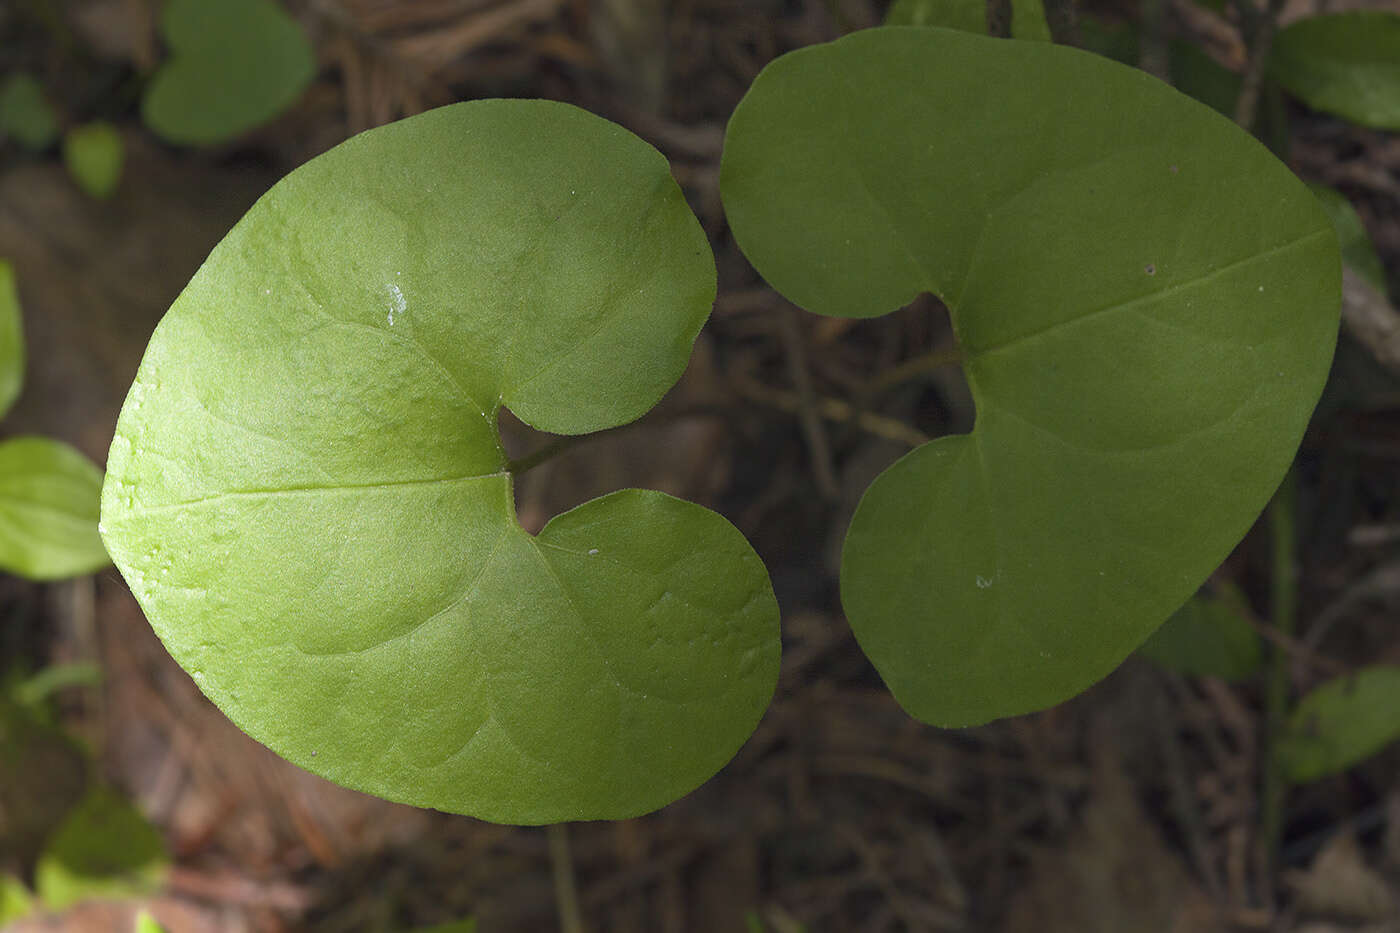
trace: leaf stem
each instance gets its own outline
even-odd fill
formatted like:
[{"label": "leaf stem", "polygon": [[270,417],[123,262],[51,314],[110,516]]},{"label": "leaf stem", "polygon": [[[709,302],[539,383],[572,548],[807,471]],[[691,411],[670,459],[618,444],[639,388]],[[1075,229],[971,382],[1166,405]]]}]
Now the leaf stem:
[{"label": "leaf stem", "polygon": [[[1290,659],[1288,651],[1279,643],[1271,646],[1266,688],[1265,753],[1260,823],[1263,879],[1271,879],[1281,836],[1283,805],[1287,787],[1279,763],[1277,752],[1288,712]],[[1270,504],[1269,516],[1272,550],[1271,606],[1274,629],[1285,638],[1292,639],[1296,628],[1297,555],[1296,545],[1297,480],[1295,467],[1290,469]]]},{"label": "leaf stem", "polygon": [[586,434],[558,436],[520,458],[508,460],[504,469],[513,475],[519,475],[556,457],[585,442],[615,435],[632,429],[670,424],[694,418],[717,418],[728,423],[734,416],[734,410],[723,406],[702,404],[684,407],[664,414],[652,413],[644,419]]},{"label": "leaf stem", "polygon": [[820,493],[829,500],[837,499],[839,492],[831,449],[824,424],[817,409],[816,396],[808,366],[805,346],[797,308],[783,308],[779,316],[780,333],[784,344],[788,371],[799,402],[797,413],[809,451],[816,485]]},{"label": "leaf stem", "polygon": [[520,458],[507,461],[505,471],[515,475],[519,475],[565,452],[583,441],[597,435],[591,434],[558,437]]},{"label": "leaf stem", "polygon": [[567,823],[557,823],[547,826],[548,842],[554,885],[556,903],[559,915],[561,933],[584,933],[584,929],[568,835]]}]

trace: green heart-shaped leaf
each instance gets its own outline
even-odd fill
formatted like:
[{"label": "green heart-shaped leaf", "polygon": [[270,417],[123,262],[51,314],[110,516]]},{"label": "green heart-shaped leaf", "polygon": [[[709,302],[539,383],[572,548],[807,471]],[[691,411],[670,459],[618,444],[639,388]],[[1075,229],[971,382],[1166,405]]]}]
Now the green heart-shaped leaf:
[{"label": "green heart-shaped leaf", "polygon": [[1268,74],[1312,108],[1334,113],[1360,124],[1383,129],[1400,130],[1400,14],[1378,10],[1360,10],[1306,18],[1281,29],[1274,39],[1268,65]]},{"label": "green heart-shaped leaf", "polygon": [[314,75],[315,65],[310,44],[295,21],[273,0],[167,0],[162,19],[162,31],[171,51],[171,59],[155,74],[143,100],[143,116],[148,126],[166,139],[184,144],[211,144],[230,139],[269,120],[295,102]]},{"label": "green heart-shaped leaf", "polygon": [[97,530],[102,472],[79,451],[59,441],[41,437],[20,437],[0,442],[0,570],[39,580],[59,579],[91,573],[109,564]]},{"label": "green heart-shaped leaf", "polygon": [[25,362],[22,319],[18,295],[13,268],[8,262],[0,259],[0,417],[7,413],[17,398],[22,386]]},{"label": "green heart-shaped leaf", "polygon": [[881,28],[786,55],[765,68],[728,126],[721,175],[723,199],[736,240],[761,274],[789,299],[812,312],[853,317],[877,316],[931,291],[948,304],[978,413],[972,434],[934,440],[891,466],[864,494],[846,539],[841,578],[843,603],[860,643],[906,710],[930,723],[965,725],[1045,707],[1072,695],[1106,674],[1192,593],[1246,531],[1285,472],[1326,374],[1338,322],[1340,269],[1335,234],[1315,198],[1259,144],[1219,115],[1144,74],[1078,50],[935,29]]},{"label": "green heart-shaped leaf", "polygon": [[546,432],[583,433],[631,421],[649,409],[680,375],[714,298],[715,270],[706,239],[659,154],[623,129],[567,105],[537,101],[482,101],[439,109],[353,138],[282,179],[227,235],[157,328],[119,421],[102,502],[105,542],[170,652],[235,723],[305,769],[392,799],[509,822],[626,817],[657,808],[694,788],[726,762],[753,730],[776,685],[777,607],[763,566],[739,533],[717,514],[659,493],[625,489],[562,514],[533,538],[515,522],[511,478],[495,427],[501,405]]}]

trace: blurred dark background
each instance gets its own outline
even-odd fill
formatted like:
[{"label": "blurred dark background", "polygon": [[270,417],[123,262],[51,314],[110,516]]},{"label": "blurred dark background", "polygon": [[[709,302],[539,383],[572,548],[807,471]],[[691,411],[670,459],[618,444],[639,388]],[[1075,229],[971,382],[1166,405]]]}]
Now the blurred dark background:
[{"label": "blurred dark background", "polygon": [[[722,774],[683,800],[645,819],[570,826],[571,862],[551,861],[545,829],[504,827],[385,803],[329,784],[281,761],[228,723],[165,654],[116,571],[45,586],[0,576],[0,670],[94,661],[102,683],[57,693],[58,720],[87,747],[42,743],[0,777],[37,826],[61,817],[89,769],[128,795],[164,835],[175,860],[161,893],[144,901],[172,931],[396,931],[475,916],[483,932],[558,929],[555,884],[570,869],[587,930],[604,931],[1105,931],[1400,931],[1400,748],[1287,794],[1277,852],[1260,851],[1264,675],[1232,682],[1165,671],[1137,658],[1081,697],[1048,711],[971,730],[934,730],[904,715],[855,645],[840,610],[835,573],[846,522],[860,493],[878,472],[924,438],[971,427],[972,405],[956,368],[896,368],[952,344],[945,312],[930,298],[876,321],[825,320],[797,311],[764,285],[733,245],[719,204],[718,162],[726,118],[757,72],[777,54],[880,22],[887,3],[867,0],[284,0],[315,48],[317,76],[290,111],[228,143],[194,148],[164,143],[141,124],[141,87],[163,56],[155,0],[6,0],[0,8],[0,75],[22,69],[40,78],[63,121],[107,120],[118,128],[127,155],[119,186],[106,201],[81,192],[54,153],[0,144],[0,255],[16,267],[30,360],[23,392],[0,434],[41,433],[68,441],[102,464],[120,406],[152,328],[212,246],[275,179],[353,133],[455,100],[518,95],[568,100],[627,126],[663,151],[713,242],[721,295],[684,379],[641,427],[582,444],[523,477],[517,499],[526,528],[599,493],[630,485],[662,489],[723,511],[750,539],[770,569],[783,611],[784,659],[779,691],[758,732]],[[1344,330],[1330,384],[1298,458],[1298,638],[1269,637],[1270,540],[1258,527],[1218,573],[1242,589],[1266,642],[1286,658],[1291,692],[1370,662],[1400,663],[1400,372]],[[1356,206],[1396,293],[1400,295],[1400,138],[1286,103],[1288,159],[1300,176],[1339,188]],[[1240,70],[1247,55],[1234,15],[1186,0],[1160,0],[1160,28]],[[88,905],[16,924],[18,930],[128,930],[134,903]],[[1087,10],[1109,22],[1139,21],[1138,3],[1101,2]],[[0,870],[24,872],[27,853],[0,851]],[[541,441],[522,426],[508,426],[517,452]],[[1320,9],[1304,0],[1284,6],[1284,22]],[[1383,0],[1326,8],[1396,7]]]}]

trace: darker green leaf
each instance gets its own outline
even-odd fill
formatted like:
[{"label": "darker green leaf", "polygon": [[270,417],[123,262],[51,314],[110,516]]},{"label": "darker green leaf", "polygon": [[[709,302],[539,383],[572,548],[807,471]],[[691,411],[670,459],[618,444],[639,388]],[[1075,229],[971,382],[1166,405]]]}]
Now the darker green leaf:
[{"label": "darker green leaf", "polygon": [[1248,621],[1249,608],[1241,592],[1233,585],[1221,583],[1215,593],[1194,596],[1176,612],[1138,649],[1139,653],[1166,669],[1187,675],[1216,677],[1232,681],[1247,678],[1257,671],[1262,661],[1261,638]]},{"label": "darker green leaf", "polygon": [[904,707],[926,722],[961,726],[1042,708],[1072,696],[1110,671],[1190,596],[1251,526],[1289,465],[1328,369],[1338,321],[1340,267],[1335,234],[1316,200],[1267,150],[1224,118],[1147,75],[1073,48],[996,40],[946,30],[885,27],[789,54],[766,67],[729,122],[721,173],[722,195],[735,239],[762,275],[789,299],[815,313],[853,317],[878,316],[931,291],[949,306],[978,416],[972,434],[938,439],[896,462],[865,492],[845,541],[842,602],[860,643]]},{"label": "darker green leaf", "polygon": [[1278,752],[1278,761],[1287,777],[1294,782],[1307,782],[1344,771],[1369,757],[1400,737],[1400,666],[1375,666],[1323,684],[1304,696],[1294,709]]},{"label": "darker green leaf", "polygon": [[16,73],[7,77],[0,85],[0,138],[9,137],[31,150],[46,149],[58,137],[58,119],[38,80],[26,73]]},{"label": "darker green leaf", "polygon": [[1360,10],[1314,17],[1297,21],[1281,30],[1274,39],[1268,66],[1269,75],[1310,107],[1336,114],[1359,124],[1381,129],[1400,130],[1400,14],[1378,10]]},{"label": "darker green leaf", "polygon": [[315,73],[315,62],[310,45],[297,23],[273,0],[167,0],[160,25],[172,57],[153,78],[143,101],[143,118],[155,132],[174,143],[209,144],[226,141],[271,119],[296,102]]},{"label": "darker green leaf", "polygon": [[48,843],[35,869],[37,895],[49,910],[62,910],[86,898],[140,897],[160,888],[170,861],[161,833],[128,801],[109,788],[94,787],[72,811]]}]

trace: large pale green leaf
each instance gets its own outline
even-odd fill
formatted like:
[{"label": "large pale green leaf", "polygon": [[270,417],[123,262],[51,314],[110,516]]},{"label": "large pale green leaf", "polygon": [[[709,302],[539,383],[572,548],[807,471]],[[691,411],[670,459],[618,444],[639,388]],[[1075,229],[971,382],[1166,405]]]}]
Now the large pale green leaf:
[{"label": "large pale green leaf", "polygon": [[[885,25],[891,26],[904,25],[942,27],[986,35],[988,30],[986,0],[897,0],[886,14]],[[1050,34],[1041,0],[1012,0],[1012,37],[1019,39],[1038,41],[1050,41]]]},{"label": "large pale green leaf", "polygon": [[1294,709],[1278,752],[1278,761],[1289,780],[1307,782],[1346,770],[1400,738],[1400,666],[1374,666],[1321,685],[1303,697]]},{"label": "large pale green leaf", "polygon": [[0,84],[0,139],[11,137],[25,147],[34,150],[44,149],[57,139],[59,121],[38,80],[26,73],[13,73]]},{"label": "large pale green leaf", "polygon": [[75,448],[54,439],[30,436],[0,441],[0,570],[41,581],[88,574],[107,565],[108,559],[97,531],[102,472]]},{"label": "large pale green leaf", "polygon": [[765,570],[740,534],[717,514],[659,493],[625,489],[558,516],[535,538],[518,526],[495,418],[501,405],[543,431],[578,434],[628,422],[648,410],[681,374],[714,297],[715,271],[705,237],[658,153],[624,130],[568,105],[537,101],[481,101],[439,109],[356,137],[293,172],[261,199],[219,245],[158,327],[118,422],[103,499],[104,539],[169,652],[237,724],[287,758],[329,779],[393,799],[508,822],[624,817],[659,807],[694,788],[725,763],[751,732],[773,692],[778,664],[777,608]]},{"label": "large pale green leaf", "polygon": [[173,142],[208,145],[230,139],[271,119],[295,102],[315,74],[315,63],[310,44],[296,22],[273,0],[167,0],[160,25],[172,57],[154,76],[143,101],[143,117],[152,130]]},{"label": "large pale green leaf", "polygon": [[0,418],[8,411],[19,394],[23,380],[25,361],[22,320],[18,296],[13,269],[8,262],[0,259]]},{"label": "large pale green leaf", "polygon": [[1261,639],[1246,617],[1249,607],[1242,592],[1234,585],[1221,583],[1214,594],[1199,594],[1191,598],[1143,643],[1138,652],[1166,669],[1187,675],[1216,677],[1228,680],[1240,680],[1256,672],[1262,662]]},{"label": "large pale green leaf", "polygon": [[35,882],[38,896],[49,910],[62,910],[84,899],[138,897],[159,889],[169,865],[169,857],[161,833],[128,801],[110,789],[98,786],[89,791],[64,821],[47,844],[36,865]]},{"label": "large pale green leaf", "polygon": [[1333,113],[1360,124],[1383,129],[1400,130],[1400,16],[1393,12],[1370,10],[1330,14],[1297,21],[1281,30],[1274,39],[1268,66],[1270,76],[1312,108]]},{"label": "large pale green leaf", "polygon": [[900,702],[916,717],[943,725],[965,725],[1045,707],[1072,695],[1106,674],[1191,594],[1250,526],[1283,475],[1324,381],[1338,323],[1340,265],[1335,236],[1315,197],[1258,143],[1219,115],[1149,76],[1077,49],[985,38],[941,29],[882,28],[786,55],[767,66],[737,109],[727,131],[720,186],[735,239],[763,276],[789,299],[813,312],[852,317],[878,316],[930,291],[948,304],[978,413],[974,431],[918,447],[879,476],[857,508],[843,554],[842,599],[856,636]]}]

